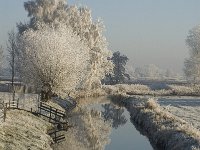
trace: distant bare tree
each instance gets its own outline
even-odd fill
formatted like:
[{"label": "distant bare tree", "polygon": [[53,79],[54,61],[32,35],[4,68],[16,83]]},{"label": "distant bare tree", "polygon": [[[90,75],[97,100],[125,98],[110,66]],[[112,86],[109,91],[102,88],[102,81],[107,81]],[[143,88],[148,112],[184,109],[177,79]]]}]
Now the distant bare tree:
[{"label": "distant bare tree", "polygon": [[8,59],[11,72],[11,78],[12,86],[13,100],[14,102],[15,97],[14,82],[16,67],[16,54],[17,50],[16,39],[16,35],[14,31],[15,30],[13,30],[9,32],[8,35],[7,49],[8,51]]},{"label": "distant bare tree", "polygon": [[4,47],[0,46],[0,71],[2,69],[3,63],[3,59],[4,57],[3,52],[3,48]]}]

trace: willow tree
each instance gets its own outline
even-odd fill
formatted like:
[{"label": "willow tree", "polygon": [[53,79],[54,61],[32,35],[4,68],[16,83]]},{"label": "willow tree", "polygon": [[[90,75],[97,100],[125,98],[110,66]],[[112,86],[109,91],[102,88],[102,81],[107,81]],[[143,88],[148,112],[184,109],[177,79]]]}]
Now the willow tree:
[{"label": "willow tree", "polygon": [[69,27],[73,29],[73,34],[77,35],[89,48],[89,52],[90,54],[89,58],[90,66],[89,68],[90,72],[87,77],[87,81],[82,87],[88,89],[99,87],[101,85],[100,81],[105,77],[105,75],[111,72],[113,68],[113,63],[106,59],[112,55],[110,50],[108,50],[108,44],[104,35],[103,36],[104,27],[103,23],[99,20],[95,21],[92,21],[91,10],[85,7],[70,6],[63,0],[32,0],[24,3],[25,10],[28,12],[28,16],[30,17],[30,21],[26,24],[20,23],[18,25],[19,32],[21,33],[31,28],[37,31],[38,26],[41,22],[47,24],[47,25],[52,24],[56,25],[62,23]]},{"label": "willow tree", "polygon": [[186,40],[186,44],[188,45],[190,51],[189,55],[190,54],[189,58],[186,59],[184,63],[185,63],[185,67],[184,70],[186,77],[190,80],[191,80],[196,83],[200,81],[200,25],[197,26],[190,30]]},{"label": "willow tree", "polygon": [[70,91],[80,87],[83,81],[84,82],[88,72],[87,70],[89,57],[89,50],[87,46],[81,41],[80,37],[74,35],[72,30],[64,25],[60,24],[59,26],[52,26],[50,27],[44,24],[42,24],[37,30],[29,29],[20,34],[17,41],[19,52],[17,57],[18,61],[19,71],[22,78],[25,83],[34,85],[42,94],[42,99],[49,99],[54,94],[64,97],[68,95]]}]

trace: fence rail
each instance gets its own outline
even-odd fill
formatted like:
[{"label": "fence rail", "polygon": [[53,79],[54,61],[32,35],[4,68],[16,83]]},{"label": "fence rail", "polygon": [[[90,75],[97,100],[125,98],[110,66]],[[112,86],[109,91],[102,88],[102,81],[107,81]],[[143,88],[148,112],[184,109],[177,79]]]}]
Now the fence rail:
[{"label": "fence rail", "polygon": [[7,103],[5,103],[5,107],[6,109],[17,108],[18,110],[19,106],[19,99],[18,99],[14,101],[10,101]]},{"label": "fence rail", "polygon": [[56,129],[48,133],[51,137],[55,143],[59,143],[65,140],[65,138],[64,134],[60,132],[62,130],[56,130]]},{"label": "fence rail", "polygon": [[49,122],[54,121],[54,126],[55,126],[53,130],[49,131],[49,133],[48,133],[52,138],[55,143],[59,143],[65,140],[65,136],[64,135],[61,131],[66,131],[68,127],[68,122],[62,122],[61,119],[65,117],[65,112],[62,111],[53,107],[42,102],[40,102],[38,114],[45,117],[49,119]]},{"label": "fence rail", "polygon": [[51,111],[51,113],[59,115],[62,117],[64,117],[65,113],[65,112],[55,108],[42,102],[40,102],[39,109],[42,109],[49,112]]},{"label": "fence rail", "polygon": [[38,114],[48,118],[50,122],[52,120],[56,122],[60,122],[60,119],[65,117],[65,112],[64,112],[49,105],[45,104],[42,102],[40,102],[39,109],[39,110]]}]

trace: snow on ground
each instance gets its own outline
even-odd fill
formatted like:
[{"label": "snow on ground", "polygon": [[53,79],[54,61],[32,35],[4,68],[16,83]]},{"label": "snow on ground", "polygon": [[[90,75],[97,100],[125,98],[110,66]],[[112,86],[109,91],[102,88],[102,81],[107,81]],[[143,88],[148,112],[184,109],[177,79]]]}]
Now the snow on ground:
[{"label": "snow on ground", "polygon": [[160,104],[162,106],[168,110],[168,111],[177,116],[183,119],[189,123],[190,123],[196,128],[200,130],[200,98],[196,97],[162,97],[164,98],[159,98],[158,101]]}]

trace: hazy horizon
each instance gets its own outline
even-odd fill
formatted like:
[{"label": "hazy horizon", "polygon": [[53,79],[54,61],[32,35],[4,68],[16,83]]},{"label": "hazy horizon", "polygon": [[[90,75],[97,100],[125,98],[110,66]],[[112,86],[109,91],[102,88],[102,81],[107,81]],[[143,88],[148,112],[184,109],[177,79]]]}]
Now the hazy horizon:
[{"label": "hazy horizon", "polygon": [[[200,23],[200,1],[194,0],[189,1],[185,0],[162,1],[158,0],[144,0],[140,1],[136,0],[127,0],[123,3],[120,1],[112,0],[108,1],[104,0],[99,1],[83,0],[68,0],[69,4],[87,5],[92,11],[93,18],[102,18],[106,28],[105,34],[109,43],[109,48],[113,51],[119,51],[130,59],[130,63],[134,65],[134,67],[141,66],[148,64],[154,64],[163,69],[171,69],[178,73],[182,73],[183,63],[185,58],[188,57],[188,49],[185,44],[185,40],[189,30]],[[24,0],[12,1],[14,0],[3,0],[0,9],[1,26],[0,37],[0,44],[5,45],[7,38],[7,32],[14,28],[19,21],[25,22],[27,19],[27,12],[24,11],[23,4]]]}]

